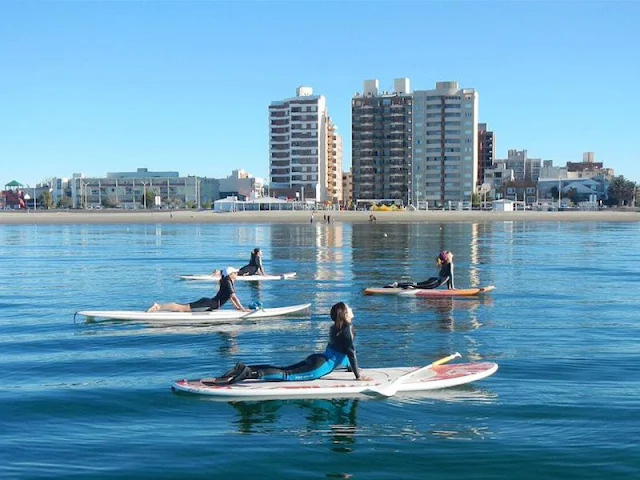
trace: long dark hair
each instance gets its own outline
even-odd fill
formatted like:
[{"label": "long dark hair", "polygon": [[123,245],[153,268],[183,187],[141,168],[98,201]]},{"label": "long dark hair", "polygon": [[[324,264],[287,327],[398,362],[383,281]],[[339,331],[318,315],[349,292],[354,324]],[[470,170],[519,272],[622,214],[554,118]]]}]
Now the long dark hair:
[{"label": "long dark hair", "polygon": [[346,326],[348,325],[346,318],[348,307],[344,302],[339,302],[332,306],[330,313],[331,318],[335,325],[338,330],[342,330]]}]

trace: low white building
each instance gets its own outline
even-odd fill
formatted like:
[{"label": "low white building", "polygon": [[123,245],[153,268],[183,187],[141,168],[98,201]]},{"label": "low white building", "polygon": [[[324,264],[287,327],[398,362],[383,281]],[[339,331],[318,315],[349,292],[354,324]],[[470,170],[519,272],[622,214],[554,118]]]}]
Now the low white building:
[{"label": "low white building", "polygon": [[254,211],[280,211],[303,210],[308,209],[304,202],[292,202],[271,197],[264,197],[247,200],[240,200],[235,196],[229,196],[227,198],[215,201],[213,209],[216,212],[231,212]]},{"label": "low white building", "polygon": [[493,207],[493,211],[504,212],[510,212],[514,211],[514,201],[507,199],[500,199],[502,200],[497,200],[492,202]]}]

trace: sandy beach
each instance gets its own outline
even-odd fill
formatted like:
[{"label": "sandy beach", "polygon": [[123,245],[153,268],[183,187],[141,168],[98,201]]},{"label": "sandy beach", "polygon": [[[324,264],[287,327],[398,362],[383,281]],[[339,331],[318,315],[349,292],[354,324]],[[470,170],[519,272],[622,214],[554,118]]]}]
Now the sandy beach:
[{"label": "sandy beach", "polygon": [[314,223],[326,223],[325,215],[330,216],[331,222],[368,223],[371,214],[375,215],[377,223],[435,222],[443,223],[470,222],[540,221],[547,222],[583,221],[588,222],[640,222],[640,212],[622,211],[614,209],[603,211],[540,212],[536,211],[501,212],[485,211],[424,211],[380,212],[358,211],[320,211],[313,214],[309,211],[271,211],[218,213],[211,211],[189,211],[185,210],[167,211],[88,211],[84,210],[72,211],[43,210],[33,211],[0,211],[0,225],[17,224],[21,225],[74,224],[196,224],[219,223],[310,223],[312,218]]}]

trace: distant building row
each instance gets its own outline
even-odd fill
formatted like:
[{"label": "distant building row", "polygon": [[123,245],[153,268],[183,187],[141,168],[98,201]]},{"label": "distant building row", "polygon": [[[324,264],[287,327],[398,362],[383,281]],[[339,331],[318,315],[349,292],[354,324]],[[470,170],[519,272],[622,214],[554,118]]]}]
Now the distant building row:
[{"label": "distant building row", "polygon": [[151,208],[196,208],[213,205],[213,201],[230,196],[242,199],[250,199],[263,196],[265,188],[263,179],[252,176],[242,170],[234,170],[231,176],[221,179],[191,176],[181,176],[176,171],[150,171],[146,168],[139,168],[134,172],[117,172],[107,173],[105,177],[86,177],[82,174],[75,174],[70,178],[53,178],[50,183],[39,185],[33,188],[25,188],[17,182],[8,183],[4,200],[6,206],[18,208],[24,207],[29,208],[42,208],[42,194],[49,195],[52,205],[73,208],[93,208],[110,207],[128,209]]},{"label": "distant building row", "polygon": [[553,167],[553,162],[527,158],[527,151],[510,150],[508,159],[495,159],[495,135],[484,123],[478,123],[478,92],[472,88],[460,88],[455,81],[437,82],[435,89],[411,91],[409,78],[395,79],[393,91],[380,91],[378,80],[364,80],[363,91],[355,94],[351,100],[352,123],[352,172],[342,172],[342,141],[331,121],[324,95],[314,95],[310,87],[298,87],[295,97],[272,102],[269,108],[269,175],[271,190],[275,195],[344,205],[377,203],[381,202],[432,208],[454,203],[471,203],[474,195],[482,195],[489,199],[516,197],[521,188],[540,195],[538,181],[545,195],[550,194],[549,179],[553,178],[561,190],[576,181],[570,173],[578,174],[591,183],[601,181],[597,187],[589,186],[590,190],[606,191],[606,183],[614,173],[593,161],[593,154],[582,163],[568,164],[565,169]]},{"label": "distant building row", "polygon": [[486,200],[511,199],[531,203],[541,198],[558,197],[569,193],[575,197],[604,198],[614,171],[596,162],[591,152],[585,154],[583,162],[567,163],[566,167],[553,167],[553,161],[529,158],[526,150],[509,150],[507,159],[495,159],[496,135],[483,123],[478,123],[478,92],[472,88],[460,88],[455,81],[437,82],[434,90],[411,90],[409,78],[394,79],[393,91],[380,90],[378,80],[365,80],[362,92],[355,93],[351,100],[352,126],[352,167],[350,172],[343,172],[342,139],[330,117],[325,96],[314,95],[311,87],[297,87],[296,96],[269,104],[269,184],[238,169],[224,180],[191,176],[181,177],[178,172],[153,172],[141,167],[135,172],[107,173],[106,177],[87,177],[76,173],[70,178],[56,178],[49,184],[39,186],[20,196],[10,194],[8,198],[32,207],[41,193],[51,195],[54,204],[78,208],[108,206],[132,209],[155,207],[201,207],[228,196],[250,199],[266,196],[346,207],[378,203],[412,205],[418,208],[438,208],[453,204],[471,204],[477,194]]}]

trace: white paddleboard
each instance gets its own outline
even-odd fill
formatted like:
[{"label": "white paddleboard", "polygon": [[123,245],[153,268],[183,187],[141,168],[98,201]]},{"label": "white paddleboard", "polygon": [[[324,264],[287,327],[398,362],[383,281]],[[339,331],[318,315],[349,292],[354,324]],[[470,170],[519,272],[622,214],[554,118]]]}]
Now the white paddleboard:
[{"label": "white paddleboard", "polygon": [[116,311],[80,311],[75,314],[80,315],[90,318],[99,318],[119,320],[136,320],[154,323],[170,323],[179,321],[184,322],[209,324],[219,322],[227,323],[232,320],[242,321],[284,316],[299,313],[309,309],[312,304],[308,303],[285,307],[267,308],[260,309],[249,312],[244,312],[233,309],[225,309],[202,312],[170,312]]},{"label": "white paddleboard", "polygon": [[[237,281],[252,281],[254,282],[293,279],[297,274],[297,272],[289,272],[284,274],[272,275],[248,275],[242,276],[238,275],[236,278]],[[220,274],[206,274],[204,275],[180,275],[180,279],[194,281],[220,281]]]},{"label": "white paddleboard", "polygon": [[[272,382],[256,380],[246,380],[230,385],[214,385],[213,379],[181,380],[172,385],[173,391],[216,397],[222,399],[243,399],[250,400],[304,398],[335,398],[361,396],[370,396],[370,390],[383,387],[399,377],[416,369],[415,367],[361,369],[361,375],[372,378],[370,381],[360,381],[355,379],[353,373],[343,370],[334,372],[317,380]],[[446,365],[439,365],[426,370],[404,383],[397,385],[397,392],[415,392],[447,388],[480,380],[497,372],[498,364],[486,362],[487,363],[465,363]]]}]

